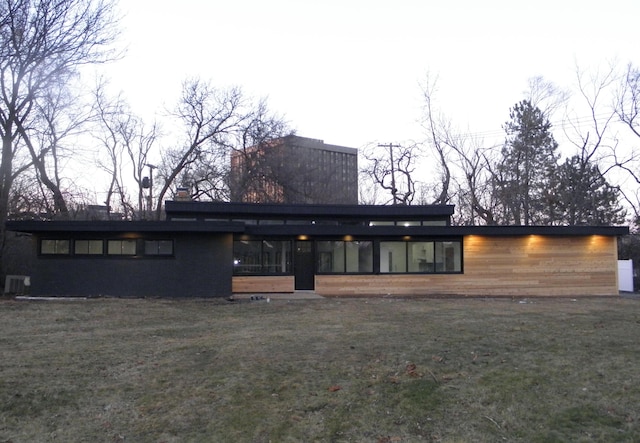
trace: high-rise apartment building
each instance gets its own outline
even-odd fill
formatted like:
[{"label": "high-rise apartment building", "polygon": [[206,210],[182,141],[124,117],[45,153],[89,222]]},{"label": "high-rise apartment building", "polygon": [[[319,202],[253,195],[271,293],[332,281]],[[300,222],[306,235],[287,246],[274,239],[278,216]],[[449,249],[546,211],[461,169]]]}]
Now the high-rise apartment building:
[{"label": "high-rise apartment building", "polygon": [[323,204],[358,204],[358,178],[357,149],[326,144],[321,140],[289,135],[240,151],[235,151],[231,157],[231,200],[236,202],[259,203]]}]

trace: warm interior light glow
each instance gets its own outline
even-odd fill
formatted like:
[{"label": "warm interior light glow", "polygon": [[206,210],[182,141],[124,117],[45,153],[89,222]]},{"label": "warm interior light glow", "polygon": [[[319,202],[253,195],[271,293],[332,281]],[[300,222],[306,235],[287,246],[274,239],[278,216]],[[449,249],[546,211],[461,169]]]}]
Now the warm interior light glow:
[{"label": "warm interior light glow", "polygon": [[297,240],[307,240],[310,238],[306,235],[299,235],[297,238]]},{"label": "warm interior light glow", "polygon": [[353,236],[349,235],[345,235],[343,238],[344,241],[353,241]]}]

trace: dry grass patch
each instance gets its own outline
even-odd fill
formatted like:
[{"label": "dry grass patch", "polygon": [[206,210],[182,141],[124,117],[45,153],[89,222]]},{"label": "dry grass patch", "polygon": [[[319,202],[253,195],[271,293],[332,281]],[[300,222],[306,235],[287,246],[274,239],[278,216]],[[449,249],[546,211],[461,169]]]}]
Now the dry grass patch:
[{"label": "dry grass patch", "polygon": [[71,441],[199,442],[204,441],[280,442],[309,441],[361,442],[466,441],[639,441],[640,359],[636,338],[640,335],[640,302],[626,299],[537,299],[527,303],[505,299],[408,300],[377,298],[241,302],[190,300],[95,300],[68,302],[0,302],[0,442]]}]

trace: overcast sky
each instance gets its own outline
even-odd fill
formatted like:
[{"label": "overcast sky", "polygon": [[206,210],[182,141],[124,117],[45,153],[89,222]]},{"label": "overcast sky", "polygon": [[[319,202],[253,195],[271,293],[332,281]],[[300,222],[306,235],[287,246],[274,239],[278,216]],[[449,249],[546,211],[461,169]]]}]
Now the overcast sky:
[{"label": "overcast sky", "polygon": [[438,77],[437,105],[458,125],[475,133],[502,134],[501,126],[508,118],[509,108],[523,97],[530,77],[540,76],[566,87],[574,81],[576,64],[589,69],[617,60],[622,65],[631,62],[640,66],[639,34],[640,0],[541,0],[535,1],[461,0],[455,1],[393,0],[129,0],[120,3],[124,16],[122,42],[128,49],[126,57],[108,70],[114,86],[122,90],[135,110],[150,120],[153,112],[174,105],[184,78],[197,76],[221,87],[238,86],[254,97],[267,97],[271,109],[284,115],[299,135],[322,139],[328,143],[359,148],[371,142],[399,142],[420,138],[420,83],[425,81],[427,73]]}]

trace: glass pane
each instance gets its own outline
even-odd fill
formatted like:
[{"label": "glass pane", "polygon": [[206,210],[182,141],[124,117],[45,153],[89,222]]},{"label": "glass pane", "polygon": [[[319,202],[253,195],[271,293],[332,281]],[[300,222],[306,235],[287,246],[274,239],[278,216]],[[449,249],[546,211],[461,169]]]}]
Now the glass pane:
[{"label": "glass pane", "polygon": [[56,248],[55,250],[56,241],[54,240],[49,240],[43,239],[45,240],[41,240],[41,253],[44,254],[55,254]]},{"label": "glass pane", "polygon": [[431,220],[427,221],[423,221],[423,226],[446,226],[447,224],[445,220]]},{"label": "glass pane", "polygon": [[88,254],[89,245],[88,244],[88,240],[75,240],[74,249],[74,253],[77,254]]},{"label": "glass pane", "polygon": [[144,250],[145,255],[157,255],[158,253],[158,246],[157,241],[153,240],[147,240],[143,243],[145,244],[145,252]]},{"label": "glass pane", "polygon": [[61,240],[43,239],[40,244],[42,254],[68,254],[70,250],[69,240]]},{"label": "glass pane", "polygon": [[103,252],[103,244],[102,240],[76,240],[74,247],[74,253],[80,255],[88,254],[95,255],[101,255]]},{"label": "glass pane", "polygon": [[158,243],[158,254],[163,255],[173,255],[173,241],[171,240],[159,240]]},{"label": "glass pane", "polygon": [[436,272],[461,272],[461,243],[456,241],[449,242],[436,242],[435,254],[436,260]]},{"label": "glass pane", "polygon": [[261,273],[261,249],[262,241],[234,241],[233,256],[234,254],[234,273],[239,274],[257,274]]},{"label": "glass pane", "polygon": [[136,255],[136,240],[108,240],[108,255]]},{"label": "glass pane", "polygon": [[70,250],[70,241],[68,240],[56,240],[56,254],[69,254]]},{"label": "glass pane", "polygon": [[136,241],[134,240],[123,240],[122,243],[122,254],[125,255],[135,255],[136,253]]},{"label": "glass pane", "polygon": [[421,272],[425,273],[434,272],[434,242],[410,242],[408,245],[408,268],[409,272]]},{"label": "glass pane", "polygon": [[280,241],[264,240],[262,246],[262,259],[263,271],[267,273],[290,273],[291,255],[291,241]]},{"label": "glass pane", "polygon": [[108,241],[108,254],[111,255],[120,255],[121,253],[121,241],[117,240],[112,240]]},{"label": "glass pane", "polygon": [[103,254],[103,241],[101,240],[89,240],[88,243],[88,254],[99,255]]},{"label": "glass pane", "polygon": [[369,226],[391,226],[395,225],[395,222],[393,221],[379,221],[373,220],[369,222]]},{"label": "glass pane", "polygon": [[347,258],[346,269],[347,272],[355,272],[368,273],[373,272],[373,244],[369,241],[355,241],[353,242],[346,242],[346,254]]},{"label": "glass pane", "polygon": [[399,272],[407,272],[406,259],[406,250],[407,245],[406,242],[380,242],[380,272],[384,273]]},{"label": "glass pane", "polygon": [[341,241],[319,241],[316,243],[318,255],[318,272],[338,272],[340,273],[345,272],[345,261],[344,263],[345,255],[345,242]]}]

